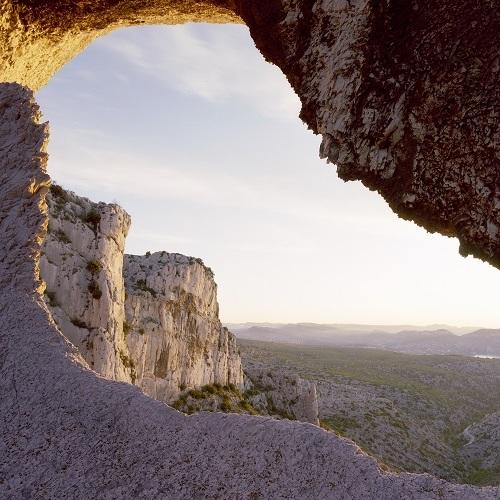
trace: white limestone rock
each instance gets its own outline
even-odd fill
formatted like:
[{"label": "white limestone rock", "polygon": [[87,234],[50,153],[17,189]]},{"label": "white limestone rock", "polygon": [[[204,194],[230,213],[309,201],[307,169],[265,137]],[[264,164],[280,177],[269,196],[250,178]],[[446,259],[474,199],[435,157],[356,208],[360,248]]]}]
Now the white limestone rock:
[{"label": "white limestone rock", "polygon": [[218,316],[217,289],[212,272],[200,259],[162,252],[146,256],[125,256],[126,293],[123,276],[125,239],[131,222],[128,214],[116,204],[95,203],[53,185],[47,196],[49,214],[48,232],[43,244],[40,266],[41,277],[46,283],[45,298],[55,321],[63,333],[78,349],[91,368],[104,377],[137,384],[150,396],[165,402],[173,402],[182,390],[213,384],[242,386],[243,376],[239,352],[233,335],[221,325]]},{"label": "white limestone rock", "polygon": [[143,256],[125,255],[124,264],[125,285],[127,293],[125,308],[127,326],[130,330],[127,339],[130,355],[136,368],[137,383],[146,394],[163,401],[172,402],[177,398],[182,390],[216,383],[225,386],[231,384],[242,388],[243,376],[239,352],[234,336],[221,324],[218,316],[217,287],[211,270],[205,266],[201,260],[174,253],[159,252]]},{"label": "white limestone rock", "polygon": [[48,231],[43,245],[40,267],[41,278],[47,283],[46,297],[55,321],[63,333],[78,349],[84,358],[95,371],[106,378],[130,382],[133,378],[133,368],[128,361],[128,351],[123,330],[124,318],[124,301],[125,295],[122,276],[123,256],[125,240],[130,224],[130,216],[116,204],[95,203],[64,190],[58,186],[53,186],[47,196],[49,215]]}]

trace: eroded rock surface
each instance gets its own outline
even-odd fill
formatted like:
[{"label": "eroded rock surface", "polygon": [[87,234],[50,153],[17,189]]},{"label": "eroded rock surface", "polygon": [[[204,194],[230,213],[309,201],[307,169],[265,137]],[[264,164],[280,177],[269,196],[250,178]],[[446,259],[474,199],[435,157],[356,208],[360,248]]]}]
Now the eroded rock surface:
[{"label": "eroded rock surface", "polygon": [[149,395],[162,401],[173,402],[183,390],[213,384],[243,386],[243,376],[240,355],[234,336],[221,324],[218,316],[217,287],[211,270],[205,266],[201,260],[174,253],[159,252],[145,256],[125,255],[124,274],[127,293],[125,308],[128,333],[127,338],[130,354],[136,369],[136,383]]},{"label": "eroded rock surface", "polygon": [[165,402],[175,401],[181,391],[211,384],[242,386],[243,378],[240,355],[233,335],[221,325],[218,315],[217,290],[212,271],[199,259],[163,252],[141,256],[124,255],[125,240],[131,221],[129,215],[116,204],[96,203],[53,185],[46,197],[49,223],[40,261],[40,274],[46,285],[44,296],[53,318],[63,334],[74,344],[92,369],[106,378],[134,383],[142,388],[146,394]]},{"label": "eroded rock surface", "polygon": [[122,208],[114,204],[94,203],[54,185],[46,199],[49,211],[49,222],[47,235],[44,242],[40,264],[41,275],[47,286],[45,295],[55,321],[62,332],[77,348],[92,368],[106,378],[131,382],[133,371],[128,360],[128,350],[123,329],[125,320],[124,307],[125,294],[122,273],[125,240],[130,224],[130,217]]},{"label": "eroded rock surface", "polygon": [[319,425],[318,402],[315,383],[305,380],[289,370],[269,366],[247,358],[244,365],[245,373],[250,380],[253,387],[249,391],[249,401],[256,409],[288,418]]}]

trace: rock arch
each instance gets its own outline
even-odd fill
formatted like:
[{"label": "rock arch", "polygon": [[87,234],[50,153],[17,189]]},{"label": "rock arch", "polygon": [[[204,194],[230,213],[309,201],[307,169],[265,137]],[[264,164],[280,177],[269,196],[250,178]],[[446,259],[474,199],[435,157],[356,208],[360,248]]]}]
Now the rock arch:
[{"label": "rock arch", "polygon": [[133,387],[96,377],[59,333],[39,295],[38,260],[47,220],[44,198],[50,182],[46,172],[48,128],[42,122],[32,92],[45,83],[58,68],[99,35],[122,25],[199,21],[247,23],[259,50],[282,69],[303,102],[301,117],[313,131],[323,135],[321,154],[337,165],[343,179],[358,179],[384,196],[396,212],[426,227],[460,239],[463,254],[472,253],[500,268],[498,128],[499,58],[497,50],[500,33],[496,2],[414,0],[406,2],[366,0],[250,0],[221,1],[69,0],[6,0],[1,4],[0,119],[0,252],[0,496],[4,498],[35,497],[79,497],[198,498],[202,497],[283,498],[499,498],[500,489],[450,484],[427,475],[387,473],[353,444],[308,424],[217,414],[188,417],[146,397]]}]

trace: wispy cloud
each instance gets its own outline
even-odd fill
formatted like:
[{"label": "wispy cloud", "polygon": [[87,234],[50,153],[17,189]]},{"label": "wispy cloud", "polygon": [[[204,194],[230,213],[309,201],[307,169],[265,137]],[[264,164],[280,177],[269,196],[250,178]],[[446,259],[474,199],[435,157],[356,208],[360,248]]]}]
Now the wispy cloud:
[{"label": "wispy cloud", "polygon": [[[289,220],[344,231],[362,231],[366,234],[390,235],[399,230],[396,226],[409,224],[390,217],[381,215],[379,211],[368,213],[364,210],[356,212],[347,212],[342,205],[342,200],[320,199],[313,193],[299,190],[300,186],[287,186],[277,180],[275,184],[269,181],[261,182],[258,178],[250,179],[211,169],[209,164],[205,165],[173,164],[167,161],[162,162],[155,158],[140,157],[98,147],[94,144],[92,148],[82,146],[73,148],[51,160],[51,175],[82,193],[92,192],[98,183],[100,192],[109,193],[109,199],[125,200],[131,197],[144,199],[144,206],[167,202],[182,202],[209,209],[218,208],[251,212],[254,217],[265,217],[264,214],[283,215]],[[71,163],[71,169],[66,168]]]},{"label": "wispy cloud", "polygon": [[97,42],[102,47],[122,58],[149,77],[157,79],[170,88],[211,101],[237,99],[257,110],[265,116],[280,119],[296,119],[300,108],[299,100],[278,68],[270,64],[262,64],[262,57],[258,51],[248,43],[248,30],[240,26],[222,26],[218,29],[204,32],[188,24],[183,26],[142,28],[132,35],[128,32],[118,31]]}]

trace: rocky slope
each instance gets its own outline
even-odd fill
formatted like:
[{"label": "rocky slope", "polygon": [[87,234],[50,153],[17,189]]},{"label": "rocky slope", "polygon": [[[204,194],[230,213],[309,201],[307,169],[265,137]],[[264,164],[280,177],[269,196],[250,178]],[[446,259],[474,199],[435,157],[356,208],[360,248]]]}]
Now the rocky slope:
[{"label": "rocky slope", "polygon": [[245,373],[251,382],[251,387],[248,391],[248,398],[253,407],[261,412],[319,425],[317,392],[315,383],[301,378],[295,373],[289,370],[269,366],[247,358],[244,367]]},{"label": "rocky slope", "polygon": [[240,341],[244,367],[257,363],[270,369],[287,369],[316,384],[321,425],[353,440],[366,451],[394,470],[431,473],[449,480],[479,484],[497,484],[500,476],[498,472],[498,411],[500,407],[500,361],[456,356],[430,356],[401,354],[372,349],[300,346],[252,341]]},{"label": "rocky slope", "polygon": [[212,271],[199,259],[165,252],[158,252],[144,256],[126,255],[124,261],[124,274],[127,297],[125,303],[127,339],[130,355],[135,367],[135,383],[141,387],[145,393],[157,399],[168,402],[174,401],[184,389],[213,384],[224,386],[232,385],[243,388],[243,375],[239,352],[234,336],[220,324],[218,315],[217,290]]},{"label": "rocky slope", "polygon": [[464,459],[472,463],[474,467],[472,472],[473,478],[480,482],[493,479],[496,483],[500,481],[500,411],[488,415],[467,427],[463,433],[463,440],[465,444],[461,450],[461,453]]},{"label": "rocky slope", "polygon": [[0,496],[7,499],[28,498],[186,498],[232,498],[399,499],[403,498],[464,500],[499,498],[500,489],[455,485],[428,475],[395,474],[382,471],[375,461],[350,442],[309,424],[259,417],[203,413],[188,417],[146,396],[135,387],[96,376],[77,351],[58,330],[42,297],[44,285],[39,276],[39,259],[48,221],[45,199],[51,181],[46,171],[47,126],[40,123],[40,114],[30,91],[17,84],[0,84],[0,108],[3,114],[0,126],[0,364]]}]

